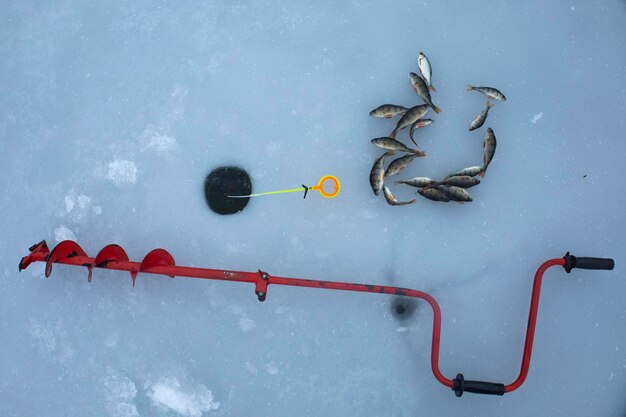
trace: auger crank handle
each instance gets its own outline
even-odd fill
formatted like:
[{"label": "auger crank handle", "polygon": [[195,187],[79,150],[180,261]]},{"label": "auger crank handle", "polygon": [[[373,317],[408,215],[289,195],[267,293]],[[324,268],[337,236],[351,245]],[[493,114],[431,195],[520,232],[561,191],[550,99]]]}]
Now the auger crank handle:
[{"label": "auger crank handle", "polygon": [[464,392],[476,393],[478,394],[497,395],[502,396],[505,392],[505,385],[501,383],[496,383],[480,381],[464,380],[463,374],[459,373],[453,381],[453,385],[452,389],[457,397],[461,397]]},{"label": "auger crank handle", "polygon": [[614,260],[610,258],[581,257],[577,257],[567,252],[563,259],[565,260],[565,264],[563,266],[566,272],[570,273],[571,269],[577,268],[581,269],[600,270],[613,270],[614,266]]}]

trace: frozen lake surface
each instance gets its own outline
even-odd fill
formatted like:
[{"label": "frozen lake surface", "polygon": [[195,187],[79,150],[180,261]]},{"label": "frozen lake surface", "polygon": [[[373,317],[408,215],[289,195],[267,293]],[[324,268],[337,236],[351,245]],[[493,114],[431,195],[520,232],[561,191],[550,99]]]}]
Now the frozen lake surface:
[{"label": "frozen lake surface", "polygon": [[[626,5],[625,1],[489,2],[210,2],[59,2],[4,1],[0,6],[0,275],[0,333],[0,416],[365,416],[469,415],[626,416],[626,280],[622,272],[626,247],[626,195],[624,186],[626,87]],[[445,376],[510,383],[519,372],[534,270],[545,260],[565,255],[614,257],[617,265],[613,272],[551,269],[545,276],[530,374],[522,388],[501,398],[468,394],[459,399],[434,379],[430,369],[431,312],[421,303],[411,318],[400,322],[391,312],[393,297],[273,286],[265,303],[258,303],[251,285],[139,275],[135,288],[126,273],[96,270],[90,285],[83,269],[58,265],[46,280],[41,262],[18,274],[16,266],[31,244],[46,239],[51,247],[63,239],[75,239],[92,257],[106,244],[119,243],[135,261],[157,246],[168,249],[180,265],[251,271],[262,269],[274,275],[402,286],[430,292],[440,303],[443,315],[440,366]],[[484,130],[492,126],[499,141],[495,157],[482,183],[470,191],[475,201],[463,205],[418,199],[417,204],[394,208],[373,194],[367,179],[373,162],[382,152],[368,141],[389,134],[396,121],[370,118],[369,111],[385,102],[409,106],[420,102],[407,80],[423,50],[433,65],[434,101],[443,111],[415,135],[426,154],[393,179],[424,175],[438,179],[455,170],[482,163]],[[249,171],[255,192],[312,184],[327,173],[339,177],[343,189],[336,199],[288,194],[255,199],[238,215],[220,216],[208,210],[203,196],[203,181],[212,168],[233,164]],[[508,98],[495,104],[483,129],[468,133],[469,122],[485,107],[485,95],[466,91],[466,84],[497,86]],[[400,200],[412,198],[411,188],[389,184]],[[403,131],[398,138],[410,144]]]}]

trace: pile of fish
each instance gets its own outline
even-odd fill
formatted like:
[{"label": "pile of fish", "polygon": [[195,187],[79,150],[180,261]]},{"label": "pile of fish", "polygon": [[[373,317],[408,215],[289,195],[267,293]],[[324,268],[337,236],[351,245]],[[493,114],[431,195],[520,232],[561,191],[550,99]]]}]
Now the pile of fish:
[{"label": "pile of fish", "polygon": [[[414,138],[415,130],[433,124],[435,120],[423,118],[430,108],[437,114],[442,110],[434,104],[430,91],[436,91],[432,84],[432,70],[430,62],[424,53],[420,51],[418,59],[418,66],[421,76],[413,72],[408,75],[415,92],[420,96],[424,103],[410,108],[393,104],[383,104],[370,112],[370,116],[384,118],[400,117],[393,131],[386,137],[379,137],[371,140],[372,144],[387,151],[375,161],[370,173],[370,183],[374,194],[378,196],[382,190],[387,203],[393,206],[406,205],[416,203],[416,198],[409,201],[399,201],[385,184],[385,178],[398,174],[412,163],[415,158],[426,156],[425,152],[408,147],[396,138],[399,132],[409,127],[409,137],[417,149],[418,146]],[[394,181],[396,185],[403,184],[418,188],[417,193],[430,200],[444,202],[454,201],[462,204],[474,200],[466,190],[480,183],[477,175],[483,177],[495,153],[496,145],[496,138],[492,129],[488,128],[483,141],[483,165],[466,168],[447,176],[439,182],[427,177],[419,177]],[[506,97],[497,88],[487,87],[476,87],[468,85],[467,91],[480,91],[490,99],[504,101]],[[487,107],[471,122],[469,130],[473,131],[482,127],[493,104],[487,100]],[[398,151],[405,154],[395,159],[385,169],[385,159],[396,154]]]}]

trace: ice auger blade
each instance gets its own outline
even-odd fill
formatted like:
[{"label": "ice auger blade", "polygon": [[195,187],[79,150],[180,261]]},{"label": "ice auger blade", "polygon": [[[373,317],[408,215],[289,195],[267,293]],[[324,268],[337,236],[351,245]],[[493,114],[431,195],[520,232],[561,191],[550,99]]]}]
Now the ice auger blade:
[{"label": "ice auger blade", "polygon": [[27,268],[32,262],[38,261],[37,257],[40,256],[47,257],[50,251],[45,240],[43,240],[31,246],[29,249],[30,254],[22,258],[19,263],[18,267],[19,273],[22,270]]},{"label": "ice auger blade", "polygon": [[[126,262],[130,260],[123,248],[118,245],[114,244],[109,244],[102,249],[97,255],[93,263],[89,268],[88,273],[88,282],[91,282],[92,278],[92,271],[94,267],[104,268],[109,262],[115,261],[119,261]],[[134,285],[135,279],[138,271],[130,271],[131,277],[133,281],[133,287]]]},{"label": "ice auger blade", "polygon": [[[47,279],[50,275],[52,270],[52,264],[58,262],[62,261],[66,259],[76,257],[76,256],[87,257],[87,255],[83,249],[75,242],[70,240],[66,240],[61,242],[56,246],[53,249],[47,257],[45,269],[45,275]],[[88,263],[83,266],[91,267],[92,263]]]},{"label": "ice auger blade", "polygon": [[[175,262],[173,256],[166,250],[158,248],[153,250],[146,255],[139,266],[139,272],[155,272],[167,275],[171,278],[176,277],[172,269],[167,269],[164,271],[159,267],[175,267]],[[134,278],[133,280],[133,287],[134,285]],[[158,269],[158,271],[154,269]]]}]

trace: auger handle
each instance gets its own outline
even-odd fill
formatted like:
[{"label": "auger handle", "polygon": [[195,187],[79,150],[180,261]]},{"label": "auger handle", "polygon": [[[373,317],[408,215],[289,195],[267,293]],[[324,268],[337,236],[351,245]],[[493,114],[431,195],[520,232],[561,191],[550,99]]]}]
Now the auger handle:
[{"label": "auger handle", "polygon": [[497,395],[502,396],[505,392],[505,385],[501,383],[496,383],[480,381],[464,380],[463,374],[457,374],[456,378],[453,381],[453,385],[452,389],[457,397],[461,397],[464,391],[478,394]]},{"label": "auger handle", "polygon": [[598,270],[614,270],[614,260],[610,258],[582,257],[577,257],[567,252],[563,259],[565,260],[565,264],[563,266],[567,273],[570,273],[571,269],[577,268],[581,269]]}]

